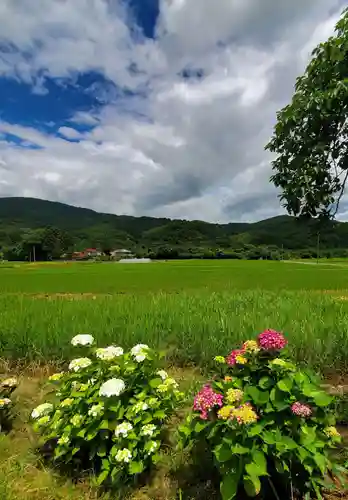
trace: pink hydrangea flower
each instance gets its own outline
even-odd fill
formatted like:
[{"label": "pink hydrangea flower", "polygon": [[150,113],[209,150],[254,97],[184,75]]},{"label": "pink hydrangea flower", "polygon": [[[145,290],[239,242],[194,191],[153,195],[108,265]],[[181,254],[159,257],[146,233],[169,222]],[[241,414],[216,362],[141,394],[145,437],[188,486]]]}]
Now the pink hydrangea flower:
[{"label": "pink hydrangea flower", "polygon": [[301,402],[295,402],[291,407],[291,409],[293,413],[294,414],[301,417],[306,418],[310,417],[312,413],[312,409],[308,405],[300,403]]},{"label": "pink hydrangea flower", "polygon": [[213,390],[209,384],[207,384],[198,392],[195,398],[193,407],[195,411],[201,412],[200,417],[205,420],[208,418],[208,411],[216,406],[221,408],[223,405],[223,395],[215,392]]},{"label": "pink hydrangea flower", "polygon": [[281,350],[287,345],[288,341],[284,338],[283,334],[274,330],[269,329],[265,331],[258,336],[258,343],[261,349],[270,351],[271,350]]},{"label": "pink hydrangea flower", "polygon": [[246,350],[242,349],[235,349],[237,350],[233,350],[226,358],[226,363],[231,366],[232,366],[236,365],[237,361],[237,356],[240,356],[244,354]]}]

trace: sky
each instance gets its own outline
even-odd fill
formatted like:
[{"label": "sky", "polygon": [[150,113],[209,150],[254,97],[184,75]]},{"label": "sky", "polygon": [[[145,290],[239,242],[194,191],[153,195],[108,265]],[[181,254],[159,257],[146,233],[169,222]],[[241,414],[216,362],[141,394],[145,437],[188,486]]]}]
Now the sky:
[{"label": "sky", "polygon": [[276,190],[270,182],[272,154],[264,150],[276,121],[276,112],[290,101],[296,77],[304,71],[313,47],[330,36],[347,0],[34,0],[0,0],[0,196],[26,196],[58,201],[109,213],[204,220],[213,222],[256,221],[283,213]]}]

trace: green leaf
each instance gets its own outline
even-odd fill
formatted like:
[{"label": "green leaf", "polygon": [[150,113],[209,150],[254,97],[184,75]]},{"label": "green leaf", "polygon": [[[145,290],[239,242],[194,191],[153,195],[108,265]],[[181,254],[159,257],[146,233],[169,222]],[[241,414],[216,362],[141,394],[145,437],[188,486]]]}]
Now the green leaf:
[{"label": "green leaf", "polygon": [[282,392],[286,392],[287,393],[291,392],[291,390],[293,386],[293,380],[289,378],[285,378],[279,381],[278,380],[277,386]]},{"label": "green leaf", "polygon": [[261,424],[256,424],[252,426],[247,430],[247,432],[249,437],[254,437],[260,435],[263,429],[263,425]]},{"label": "green leaf", "polygon": [[191,435],[191,428],[185,425],[180,425],[178,429],[180,434],[182,434],[187,437]]},{"label": "green leaf", "polygon": [[164,420],[166,418],[166,414],[164,410],[158,410],[154,413],[153,418],[155,419]]},{"label": "green leaf", "polygon": [[275,435],[270,431],[264,431],[261,436],[261,437],[266,444],[270,445],[274,445],[276,442]]},{"label": "green leaf", "polygon": [[250,452],[249,448],[243,446],[238,443],[232,447],[232,451],[234,455],[235,454],[241,455],[246,454]]},{"label": "green leaf", "polygon": [[252,452],[252,459],[254,463],[258,466],[261,471],[263,471],[263,475],[266,475],[267,473],[267,461],[264,453],[258,450],[256,450]]},{"label": "green leaf", "polygon": [[281,411],[289,407],[289,403],[285,400],[284,392],[283,392],[277,388],[273,388],[271,391],[270,396],[271,402],[272,400],[273,407],[279,411]]},{"label": "green leaf", "polygon": [[194,430],[196,433],[200,433],[203,430],[207,428],[210,424],[210,422],[203,422],[199,421],[195,424],[194,429]]},{"label": "green leaf", "polygon": [[233,454],[232,450],[230,446],[224,444],[220,444],[214,449],[214,453],[216,457],[217,460],[222,463],[226,462],[232,458]]},{"label": "green leaf", "polygon": [[227,475],[226,474],[223,478],[220,485],[220,490],[222,498],[222,500],[232,500],[236,497],[240,475],[234,471],[232,472]]},{"label": "green leaf", "polygon": [[247,392],[250,396],[256,405],[263,405],[267,403],[269,399],[269,393],[266,391],[262,391],[256,388],[256,387],[251,386],[247,388]]},{"label": "green leaf", "polygon": [[315,453],[317,454],[314,454],[313,458],[316,464],[319,468],[322,474],[324,475],[326,471],[327,466],[327,462],[325,456],[319,453]]},{"label": "green leaf", "polygon": [[249,497],[254,497],[258,495],[260,493],[261,489],[261,485],[260,480],[258,476],[254,476],[246,475],[243,478],[243,483],[245,491]]},{"label": "green leaf", "polygon": [[160,384],[164,383],[163,382],[161,378],[156,378],[151,380],[150,379],[149,386],[153,388],[157,388]]},{"label": "green leaf", "polygon": [[316,405],[320,407],[325,407],[331,404],[331,403],[333,399],[331,396],[324,392],[319,392],[319,391],[312,394],[312,398],[314,399]]},{"label": "green leaf", "polygon": [[109,470],[103,470],[98,476],[96,480],[96,484],[99,485],[100,485],[106,480],[109,475]]},{"label": "green leaf", "polygon": [[268,389],[273,385],[273,381],[272,378],[266,376],[261,378],[258,385],[263,389]]},{"label": "green leaf", "polygon": [[129,472],[132,474],[139,474],[144,471],[144,466],[143,462],[140,461],[136,462],[134,461],[130,463],[129,468]]},{"label": "green leaf", "polygon": [[107,420],[103,420],[99,425],[99,430],[109,430],[109,421]]}]

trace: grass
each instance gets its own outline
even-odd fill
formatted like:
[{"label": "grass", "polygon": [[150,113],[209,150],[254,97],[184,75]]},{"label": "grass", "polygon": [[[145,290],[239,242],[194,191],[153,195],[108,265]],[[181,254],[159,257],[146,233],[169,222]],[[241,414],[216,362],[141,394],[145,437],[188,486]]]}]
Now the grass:
[{"label": "grass", "polygon": [[347,297],[348,270],[325,262],[318,265],[306,266],[301,263],[221,261],[191,261],[185,262],[154,263],[146,265],[99,264],[17,265],[19,267],[0,269],[0,357],[29,361],[65,360],[74,355],[70,343],[71,336],[80,333],[92,333],[97,339],[99,345],[115,343],[128,347],[139,342],[168,349],[168,363],[184,366],[194,364],[209,370],[214,355],[227,353],[234,345],[266,328],[280,329],[288,335],[291,349],[296,360],[322,371],[332,367],[343,373],[348,373],[348,304]]},{"label": "grass", "polygon": [[10,264],[17,267],[0,266],[0,293],[24,293],[28,294],[61,293],[124,294],[173,293],[209,290],[207,291],[267,290],[341,290],[348,289],[348,266],[338,263],[322,262],[318,265],[305,265],[300,262],[234,261],[202,261],[193,261],[158,262],[147,264],[120,264],[112,263]]},{"label": "grass", "polygon": [[[139,342],[168,349],[168,362],[189,393],[193,393],[196,385],[201,383],[200,371],[209,371],[215,354],[224,354],[241,341],[266,328],[282,329],[288,336],[292,353],[296,360],[323,372],[332,371],[348,375],[348,265],[344,262],[322,262],[318,265],[306,265],[302,263],[198,261],[159,263],[144,265],[95,264],[0,265],[0,355],[7,360],[1,370],[7,372],[16,366],[21,382],[19,389],[19,413],[14,429],[10,435],[0,437],[0,500],[117,500],[182,500],[214,498],[214,488],[204,480],[204,464],[198,464],[198,472],[203,478],[199,485],[191,476],[186,457],[170,450],[161,467],[146,486],[128,494],[102,494],[92,487],[88,480],[75,483],[45,466],[34,452],[35,440],[27,423],[30,410],[44,399],[45,391],[43,381],[49,371],[76,354],[70,344],[71,336],[80,333],[92,333],[100,345],[114,343],[127,347]],[[45,365],[45,369],[37,368],[38,362]],[[26,371],[22,370],[20,361],[25,363]],[[28,366],[34,369],[28,374]]]}]

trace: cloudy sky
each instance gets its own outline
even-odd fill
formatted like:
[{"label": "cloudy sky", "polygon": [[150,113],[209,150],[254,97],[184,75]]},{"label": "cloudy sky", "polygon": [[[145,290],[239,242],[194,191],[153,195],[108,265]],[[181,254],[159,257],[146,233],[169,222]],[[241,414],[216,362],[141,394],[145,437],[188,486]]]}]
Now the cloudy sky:
[{"label": "cloudy sky", "polygon": [[276,191],[269,182],[271,156],[263,150],[272,132],[276,111],[288,102],[291,97],[296,76],[302,72],[315,45],[329,36],[347,0],[0,0],[0,196],[27,196],[59,201],[110,213],[196,219],[218,222],[258,220],[281,213]]}]

